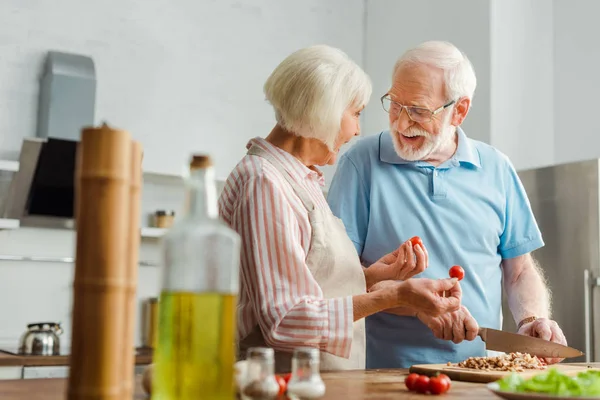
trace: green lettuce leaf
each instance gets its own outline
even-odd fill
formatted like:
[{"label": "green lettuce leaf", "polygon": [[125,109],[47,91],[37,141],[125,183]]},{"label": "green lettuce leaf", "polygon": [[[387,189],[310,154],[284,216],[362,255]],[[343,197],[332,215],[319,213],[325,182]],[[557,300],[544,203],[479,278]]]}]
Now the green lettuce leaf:
[{"label": "green lettuce leaf", "polygon": [[600,396],[600,371],[589,371],[581,372],[575,376],[568,376],[559,372],[556,368],[552,368],[546,372],[539,374],[527,379],[514,373],[497,382],[501,391],[518,392],[543,393],[552,395],[573,396]]}]

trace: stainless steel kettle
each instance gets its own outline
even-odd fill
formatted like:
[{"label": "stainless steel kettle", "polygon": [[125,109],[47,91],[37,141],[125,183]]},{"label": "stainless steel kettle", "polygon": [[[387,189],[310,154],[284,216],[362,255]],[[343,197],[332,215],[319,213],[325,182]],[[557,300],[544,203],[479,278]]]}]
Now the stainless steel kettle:
[{"label": "stainless steel kettle", "polygon": [[21,336],[19,348],[19,354],[28,355],[60,355],[60,342],[59,335],[63,333],[59,323],[47,322],[42,323],[33,323],[27,325],[27,331]]}]

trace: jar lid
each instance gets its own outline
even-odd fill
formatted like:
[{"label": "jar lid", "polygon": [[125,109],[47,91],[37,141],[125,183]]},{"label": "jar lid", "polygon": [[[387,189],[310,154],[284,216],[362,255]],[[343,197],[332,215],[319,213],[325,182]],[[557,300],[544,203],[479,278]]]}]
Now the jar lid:
[{"label": "jar lid", "polygon": [[175,215],[175,211],[171,210],[167,211],[168,210],[157,210],[156,212],[155,210],[155,215],[158,216],[173,216]]},{"label": "jar lid", "polygon": [[312,360],[319,360],[320,356],[320,352],[319,349],[315,348],[307,347],[302,347],[294,349],[294,353],[293,357],[297,359]]},{"label": "jar lid", "polygon": [[258,359],[273,360],[274,356],[274,351],[272,348],[262,347],[252,347],[247,350],[247,358],[250,359]]},{"label": "jar lid", "polygon": [[191,159],[190,162],[190,168],[191,170],[208,168],[213,166],[213,164],[212,160],[210,156],[206,154],[194,154]]},{"label": "jar lid", "polygon": [[46,326],[50,328],[60,328],[60,323],[52,322],[40,322],[36,323],[33,323],[27,324],[27,328],[30,329],[35,328],[42,329]]}]

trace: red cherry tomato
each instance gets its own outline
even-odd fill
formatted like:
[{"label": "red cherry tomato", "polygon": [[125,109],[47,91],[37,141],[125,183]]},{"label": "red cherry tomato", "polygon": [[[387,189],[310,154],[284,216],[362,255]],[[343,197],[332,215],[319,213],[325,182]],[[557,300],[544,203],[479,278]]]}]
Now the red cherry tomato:
[{"label": "red cherry tomato", "polygon": [[445,393],[449,388],[450,386],[449,381],[445,378],[441,377],[437,376],[439,377],[434,377],[429,380],[429,386],[428,388],[431,393],[436,395]]},{"label": "red cherry tomato", "polygon": [[451,267],[449,271],[449,276],[452,278],[457,278],[459,281],[463,279],[464,277],[464,269],[460,266],[456,265],[452,267]]},{"label": "red cherry tomato", "polygon": [[287,384],[284,378],[284,377],[277,375],[276,378],[277,382],[279,385],[279,391],[278,395],[280,396],[284,394],[285,394],[287,388]]},{"label": "red cherry tomato", "polygon": [[415,387],[416,381],[419,377],[419,375],[415,373],[410,373],[405,379],[405,384],[408,390],[411,391],[413,391],[417,388]]},{"label": "red cherry tomato", "polygon": [[292,374],[290,373],[286,373],[288,374],[283,375],[283,379],[285,380],[286,384],[289,383],[289,379],[290,381]]},{"label": "red cherry tomato", "polygon": [[448,382],[449,388],[451,385],[451,379],[445,374],[441,374],[437,375],[438,378],[442,378],[446,380]]},{"label": "red cherry tomato", "polygon": [[423,246],[423,243],[420,237],[416,236],[415,236],[411,238],[410,241],[412,244],[414,246],[418,244],[421,246]]},{"label": "red cherry tomato", "polygon": [[422,375],[417,378],[417,379],[415,383],[415,391],[419,393],[427,393],[429,389],[429,384],[430,378],[427,376]]}]

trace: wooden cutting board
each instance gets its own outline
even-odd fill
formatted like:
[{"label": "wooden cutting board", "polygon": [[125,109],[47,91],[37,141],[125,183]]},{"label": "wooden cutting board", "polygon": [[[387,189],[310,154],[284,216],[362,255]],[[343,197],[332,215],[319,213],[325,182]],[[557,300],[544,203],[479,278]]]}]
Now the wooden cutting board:
[{"label": "wooden cutting board", "polygon": [[[452,380],[469,382],[486,383],[493,382],[508,376],[512,372],[492,371],[483,371],[472,369],[457,367],[455,364],[451,366],[444,364],[423,364],[421,365],[414,365],[410,368],[410,372],[424,375],[433,376],[438,372],[446,374]],[[580,372],[585,371],[591,368],[584,366],[567,365],[557,364],[550,367],[555,368],[560,372],[569,375],[575,375]],[[529,377],[544,372],[544,370],[531,370],[517,373],[524,377]]]}]

